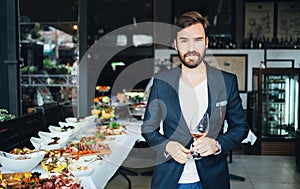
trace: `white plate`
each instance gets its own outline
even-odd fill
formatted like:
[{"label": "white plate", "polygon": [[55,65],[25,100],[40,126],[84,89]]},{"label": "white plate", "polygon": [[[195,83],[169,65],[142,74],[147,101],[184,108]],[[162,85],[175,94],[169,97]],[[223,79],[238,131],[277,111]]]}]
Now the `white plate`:
[{"label": "white plate", "polygon": [[89,168],[86,170],[78,170],[79,167],[86,167],[86,165],[80,164],[70,164],[68,167],[68,169],[73,175],[77,177],[86,176],[90,175],[93,171],[93,165],[88,165],[87,167]]}]

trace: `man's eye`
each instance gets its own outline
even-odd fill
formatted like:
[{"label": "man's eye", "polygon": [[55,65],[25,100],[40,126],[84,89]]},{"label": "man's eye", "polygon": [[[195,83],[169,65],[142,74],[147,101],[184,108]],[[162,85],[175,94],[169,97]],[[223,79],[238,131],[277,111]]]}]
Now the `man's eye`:
[{"label": "man's eye", "polygon": [[181,39],[180,42],[182,43],[186,43],[188,41],[185,39]]}]

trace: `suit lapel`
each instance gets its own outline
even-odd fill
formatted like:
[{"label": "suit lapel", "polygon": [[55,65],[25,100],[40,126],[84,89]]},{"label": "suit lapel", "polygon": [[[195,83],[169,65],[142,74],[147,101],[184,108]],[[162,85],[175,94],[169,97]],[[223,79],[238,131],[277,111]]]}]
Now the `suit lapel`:
[{"label": "suit lapel", "polygon": [[188,144],[190,141],[191,137],[189,129],[185,119],[184,118],[181,109],[179,97],[179,82],[180,78],[181,70],[180,68],[175,68],[172,76],[172,79],[168,80],[168,84],[169,83],[171,87],[169,89],[169,97],[172,109],[172,112],[173,110],[177,119],[178,117],[178,124],[176,130],[176,132],[171,136],[173,137],[177,140],[181,140],[182,144]]},{"label": "suit lapel", "polygon": [[216,138],[222,127],[225,110],[222,110],[223,107],[219,106],[217,106],[218,102],[220,102],[226,100],[226,91],[224,79],[221,70],[215,69],[211,67],[206,63],[207,67],[207,79],[209,88],[210,100],[209,104],[210,106],[210,129],[208,135],[209,137]]},{"label": "suit lapel", "polygon": [[220,82],[220,80],[219,79],[211,68],[211,67],[207,65],[207,79],[209,94],[209,102],[210,116],[214,109],[213,103],[217,101],[217,96],[218,82]]},{"label": "suit lapel", "polygon": [[181,110],[179,100],[179,83],[181,71],[178,67],[178,69],[176,68],[173,73],[175,77],[173,77],[174,79],[168,81],[171,87],[169,88],[169,92],[170,98],[173,103],[172,104],[173,107],[176,112],[176,114],[180,115],[181,114]]}]

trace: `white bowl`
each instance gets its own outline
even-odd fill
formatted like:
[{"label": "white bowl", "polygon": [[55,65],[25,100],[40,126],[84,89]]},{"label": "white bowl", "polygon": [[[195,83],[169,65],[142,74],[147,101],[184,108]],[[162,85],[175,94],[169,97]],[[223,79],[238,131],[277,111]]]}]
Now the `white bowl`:
[{"label": "white bowl", "polygon": [[48,132],[39,131],[38,134],[38,136],[42,139],[50,139],[54,137],[58,137],[62,138],[62,135],[60,133],[56,133]]},{"label": "white bowl", "polygon": [[89,115],[91,116],[87,116],[79,120],[79,122],[85,121],[92,122],[96,122],[94,121],[98,118],[97,117],[96,115]]},{"label": "white bowl", "polygon": [[[37,152],[36,152],[24,155],[19,155],[7,153],[5,152],[0,152],[0,164],[6,169],[18,172],[22,172],[29,171],[36,167],[43,159],[45,155],[45,152],[43,151],[39,151]],[[22,157],[23,157],[25,156],[29,159],[16,159]]]},{"label": "white bowl", "polygon": [[79,135],[79,136],[83,134],[92,126],[94,126],[93,124],[87,121],[83,121],[81,122],[71,123],[63,122],[59,122],[59,124],[61,127],[66,126],[74,126],[75,128],[75,135]]},{"label": "white bowl", "polygon": [[95,115],[89,115],[91,116],[87,116],[83,118],[78,119],[78,118],[73,117],[69,117],[65,118],[65,121],[68,123],[72,123],[87,122],[91,122],[91,123],[95,121],[97,118],[97,116]]},{"label": "white bowl", "polygon": [[60,138],[65,140],[69,140],[72,135],[73,133],[74,135],[74,129],[70,131],[72,131],[73,132],[67,131],[69,132],[65,131],[67,132],[47,132],[39,131],[38,134],[40,138],[50,138],[50,139],[54,137],[60,137]]},{"label": "white bowl", "polygon": [[73,123],[61,122],[62,121],[58,122],[58,123],[61,128],[65,126],[65,127],[69,126],[73,126],[74,127],[73,136],[77,136],[80,131],[80,126],[79,128],[78,123]]},{"label": "white bowl", "polygon": [[76,177],[86,176],[90,175],[93,171],[93,165],[89,164],[91,165],[77,164],[71,164],[68,166],[68,170]]},{"label": "white bowl", "polygon": [[62,129],[63,127],[58,126],[54,126],[50,125],[48,128],[51,133],[57,133],[61,136],[67,136],[71,138],[74,134],[75,133],[75,127],[73,126],[74,128],[72,129],[67,129],[66,131],[62,131]]},{"label": "white bowl", "polygon": [[31,136],[30,141],[35,148],[36,149],[43,149],[48,151],[57,149],[64,148],[67,144],[68,142],[69,141],[62,138],[59,141],[58,139],[58,144],[53,144],[49,145],[50,142],[52,141],[51,138],[40,138],[32,137]]},{"label": "white bowl", "polygon": [[65,126],[67,127],[68,126],[73,126],[75,130],[76,130],[78,126],[78,122],[71,123],[65,122],[60,121],[59,123],[58,121],[58,123],[61,128]]},{"label": "white bowl", "polygon": [[78,122],[69,122],[63,121],[59,121],[58,123],[60,127],[67,126],[76,126]]},{"label": "white bowl", "polygon": [[65,121],[68,123],[74,123],[78,122],[78,119],[74,117],[67,117],[69,118],[65,118]]}]

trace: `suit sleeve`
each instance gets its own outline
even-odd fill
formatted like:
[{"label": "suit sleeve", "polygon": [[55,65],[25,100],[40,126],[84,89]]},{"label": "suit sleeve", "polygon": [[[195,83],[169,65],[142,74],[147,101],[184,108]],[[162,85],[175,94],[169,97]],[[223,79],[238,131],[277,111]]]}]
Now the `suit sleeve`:
[{"label": "suit sleeve", "polygon": [[154,79],[153,83],[149,97],[146,109],[143,123],[142,128],[142,135],[145,139],[149,146],[156,150],[156,151],[160,156],[164,157],[165,148],[168,141],[168,139],[159,132],[160,124],[161,120],[162,120],[165,109],[164,103],[159,99],[159,80],[155,79]]},{"label": "suit sleeve", "polygon": [[249,130],[244,112],[242,106],[242,101],[239,95],[237,79],[236,75],[230,78],[232,78],[226,85],[228,99],[228,103],[226,109],[225,119],[226,119],[228,124],[228,128],[226,133],[220,133],[216,140],[221,144],[222,148],[222,154],[227,152],[237,147],[242,141],[242,140],[246,138],[249,131]]}]

